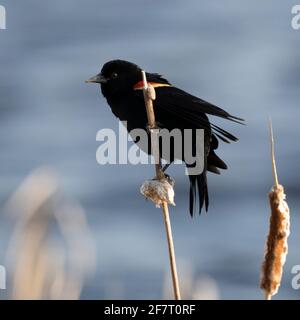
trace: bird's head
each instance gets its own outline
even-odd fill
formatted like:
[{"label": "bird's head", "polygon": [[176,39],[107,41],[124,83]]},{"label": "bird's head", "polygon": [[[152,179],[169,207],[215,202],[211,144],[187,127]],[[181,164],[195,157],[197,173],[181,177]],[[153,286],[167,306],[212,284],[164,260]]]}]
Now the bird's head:
[{"label": "bird's head", "polygon": [[88,83],[97,83],[101,85],[102,94],[106,97],[116,95],[120,96],[121,95],[132,90],[134,84],[142,79],[141,72],[141,68],[135,64],[122,60],[114,60],[106,63],[103,67],[100,73],[86,81]]}]

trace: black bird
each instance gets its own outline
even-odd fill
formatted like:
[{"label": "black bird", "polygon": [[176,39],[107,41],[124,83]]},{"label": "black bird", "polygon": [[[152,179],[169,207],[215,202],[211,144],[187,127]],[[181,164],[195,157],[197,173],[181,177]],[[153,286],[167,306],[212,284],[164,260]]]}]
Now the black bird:
[{"label": "black bird", "polygon": [[[204,129],[204,171],[198,175],[189,175],[190,185],[190,201],[189,210],[191,215],[193,216],[195,209],[196,194],[198,189],[199,205],[199,214],[204,204],[207,212],[209,203],[206,172],[209,171],[220,175],[219,169],[227,169],[227,165],[216,155],[215,151],[218,147],[218,138],[227,143],[238,140],[235,136],[210,122],[206,114],[216,116],[242,124],[243,119],[231,115],[222,109],[212,104],[194,96],[174,86],[159,74],[155,73],[146,73],[147,81],[155,88],[156,94],[156,99],[154,103],[156,120],[160,128],[165,128],[169,130],[177,128],[183,131],[183,129]],[[89,83],[97,83],[101,85],[101,90],[103,95],[106,99],[114,115],[122,121],[127,121],[127,128],[129,132],[133,129],[139,128],[144,129],[147,127],[147,118],[142,89],[143,85],[142,80],[141,68],[135,64],[122,60],[113,60],[105,64],[99,74],[86,81]]]}]

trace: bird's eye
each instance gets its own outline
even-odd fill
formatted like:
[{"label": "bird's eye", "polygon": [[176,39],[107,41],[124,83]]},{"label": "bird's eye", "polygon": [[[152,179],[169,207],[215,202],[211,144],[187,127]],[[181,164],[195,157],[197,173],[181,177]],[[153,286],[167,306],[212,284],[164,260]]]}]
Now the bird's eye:
[{"label": "bird's eye", "polygon": [[118,74],[117,73],[113,73],[111,77],[113,78],[117,78],[118,76]]}]

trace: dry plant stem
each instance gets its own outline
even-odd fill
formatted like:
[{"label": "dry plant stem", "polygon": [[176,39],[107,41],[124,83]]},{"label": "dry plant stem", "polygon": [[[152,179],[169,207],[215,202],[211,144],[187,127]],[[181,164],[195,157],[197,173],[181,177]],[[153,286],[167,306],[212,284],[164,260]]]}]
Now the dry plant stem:
[{"label": "dry plant stem", "polygon": [[278,187],[279,183],[278,180],[276,164],[275,155],[274,146],[274,142],[273,129],[271,119],[269,121],[270,138],[271,150],[271,154],[272,166],[274,181],[275,186]]},{"label": "dry plant stem", "polygon": [[172,235],[172,231],[171,226],[169,214],[168,205],[165,201],[162,205],[163,211],[164,219],[167,237],[168,241],[168,245],[170,261],[172,277],[172,281],[173,285],[174,293],[175,300],[181,300],[181,299],[178,276],[176,263],[174,247]]},{"label": "dry plant stem", "polygon": [[[164,178],[164,174],[162,170],[159,151],[158,136],[159,131],[156,127],[155,116],[153,105],[153,100],[155,100],[155,92],[153,87],[148,85],[146,77],[145,71],[142,71],[142,74],[144,86],[143,91],[148,120],[149,129],[150,129],[152,151],[155,159],[156,178],[159,180]],[[162,205],[163,214],[167,237],[168,243],[169,256],[171,269],[173,287],[175,300],[181,300],[178,276],[176,264],[175,252],[169,213],[168,205],[165,200]]]}]

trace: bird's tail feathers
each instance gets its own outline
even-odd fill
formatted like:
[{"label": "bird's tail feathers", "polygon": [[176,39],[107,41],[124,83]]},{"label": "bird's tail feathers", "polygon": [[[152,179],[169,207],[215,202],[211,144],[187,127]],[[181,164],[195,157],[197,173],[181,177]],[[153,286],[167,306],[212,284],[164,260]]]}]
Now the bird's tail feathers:
[{"label": "bird's tail feathers", "polygon": [[[202,211],[203,206],[205,206],[205,210],[208,211],[209,201],[207,182],[206,171],[198,175],[189,175],[190,184],[189,205],[189,210],[192,217],[194,216],[196,209],[197,202],[198,202],[199,202],[199,214],[201,214],[201,209]],[[197,198],[200,199],[197,201]],[[198,197],[197,195],[198,192]]]}]

